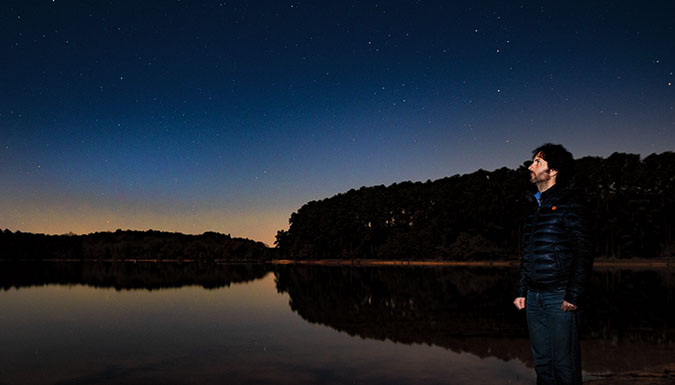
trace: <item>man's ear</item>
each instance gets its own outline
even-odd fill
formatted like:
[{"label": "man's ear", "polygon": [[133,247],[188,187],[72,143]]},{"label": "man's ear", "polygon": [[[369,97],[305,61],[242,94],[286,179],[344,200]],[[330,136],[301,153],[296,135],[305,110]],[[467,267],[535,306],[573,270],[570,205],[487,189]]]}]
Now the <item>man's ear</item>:
[{"label": "man's ear", "polygon": [[559,170],[551,169],[549,167],[549,171],[548,173],[550,177],[557,177],[558,171]]}]

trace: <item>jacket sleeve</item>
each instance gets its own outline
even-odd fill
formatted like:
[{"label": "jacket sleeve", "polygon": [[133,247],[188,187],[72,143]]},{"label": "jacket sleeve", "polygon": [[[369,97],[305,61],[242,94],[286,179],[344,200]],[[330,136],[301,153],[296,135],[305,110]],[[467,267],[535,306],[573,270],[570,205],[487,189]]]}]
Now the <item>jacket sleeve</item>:
[{"label": "jacket sleeve", "polygon": [[589,239],[587,226],[581,206],[573,204],[565,214],[564,219],[569,243],[572,253],[572,257],[569,269],[569,278],[566,291],[565,300],[570,303],[580,307],[584,305],[584,298],[588,284],[590,279],[593,261],[593,256]]},{"label": "jacket sleeve", "polygon": [[515,293],[515,298],[521,297],[525,297],[527,296],[526,273],[524,262],[524,256],[523,256],[520,263],[519,278],[516,286]]},{"label": "jacket sleeve", "polygon": [[[527,283],[528,265],[526,262],[526,250],[522,250],[521,261],[520,259],[519,277],[515,288],[514,293],[515,298],[526,297],[528,292]],[[529,218],[527,218],[524,229],[525,230],[522,237],[522,244],[526,246],[529,230],[528,224]]]}]

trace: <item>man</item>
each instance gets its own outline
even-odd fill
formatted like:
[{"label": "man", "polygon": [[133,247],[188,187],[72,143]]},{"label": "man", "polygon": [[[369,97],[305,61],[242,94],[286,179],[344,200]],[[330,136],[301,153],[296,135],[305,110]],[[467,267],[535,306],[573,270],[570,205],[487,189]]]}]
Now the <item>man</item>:
[{"label": "man", "polygon": [[579,312],[584,304],[584,296],[592,265],[592,258],[584,224],[581,218],[580,207],[571,197],[565,186],[573,172],[574,162],[572,155],[562,145],[544,144],[533,151],[533,160],[529,168],[531,181],[538,190],[535,196],[538,205],[525,222],[524,246],[516,297],[513,303],[519,310],[525,309],[538,384],[581,384],[581,365],[578,332]]}]

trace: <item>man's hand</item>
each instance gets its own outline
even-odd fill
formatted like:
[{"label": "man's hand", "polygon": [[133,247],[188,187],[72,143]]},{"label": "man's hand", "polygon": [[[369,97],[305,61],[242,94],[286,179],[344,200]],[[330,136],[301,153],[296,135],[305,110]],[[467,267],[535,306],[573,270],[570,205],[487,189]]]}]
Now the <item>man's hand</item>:
[{"label": "man's hand", "polygon": [[573,311],[577,309],[577,306],[568,302],[564,300],[561,306],[561,310],[562,310],[565,312],[569,311]]},{"label": "man's hand", "polygon": [[513,302],[517,309],[520,310],[524,309],[526,306],[526,298],[524,297],[517,297]]}]

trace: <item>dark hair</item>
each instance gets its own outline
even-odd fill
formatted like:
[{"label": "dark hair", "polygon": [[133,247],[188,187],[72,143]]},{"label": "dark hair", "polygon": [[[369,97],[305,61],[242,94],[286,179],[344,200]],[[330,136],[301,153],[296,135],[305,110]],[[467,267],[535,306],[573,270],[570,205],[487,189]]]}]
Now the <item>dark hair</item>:
[{"label": "dark hair", "polygon": [[561,145],[557,144],[546,143],[534,149],[532,153],[534,157],[538,155],[548,163],[548,168],[558,171],[556,182],[561,184],[568,183],[574,172],[574,164],[575,166],[573,155]]}]

